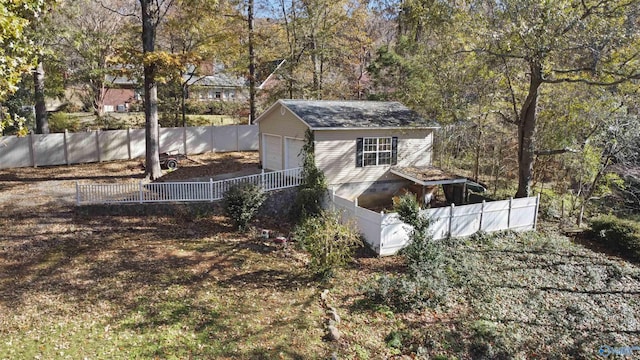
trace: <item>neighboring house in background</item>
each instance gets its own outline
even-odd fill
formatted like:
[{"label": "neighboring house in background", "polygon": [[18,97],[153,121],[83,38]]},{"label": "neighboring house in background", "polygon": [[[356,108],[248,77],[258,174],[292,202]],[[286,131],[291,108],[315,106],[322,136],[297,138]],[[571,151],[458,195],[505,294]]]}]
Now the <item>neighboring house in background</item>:
[{"label": "neighboring house in background", "polygon": [[[314,133],[316,166],[325,173],[328,185],[340,195],[351,199],[358,198],[360,203],[386,201],[403,189],[417,188],[422,199],[440,185],[453,185],[464,188],[466,178],[451,175],[432,167],[433,133],[439,126],[435,121],[427,120],[398,102],[366,101],[329,101],[279,100],[255,121],[259,126],[259,147],[262,166],[268,170],[279,170],[301,166],[301,153],[306,131],[310,129]],[[462,201],[458,195],[458,204]]]},{"label": "neighboring house in background", "polygon": [[245,83],[245,79],[222,73],[212,75],[196,76],[189,78],[185,74],[185,81],[187,81],[188,88],[187,99],[198,101],[245,101],[249,96],[247,87]]},{"label": "neighboring house in background", "polygon": [[132,102],[142,101],[142,99],[140,87],[135,79],[131,79],[125,76],[114,76],[108,75],[107,78],[104,98],[103,103],[103,109],[105,113],[114,112],[127,112]]}]

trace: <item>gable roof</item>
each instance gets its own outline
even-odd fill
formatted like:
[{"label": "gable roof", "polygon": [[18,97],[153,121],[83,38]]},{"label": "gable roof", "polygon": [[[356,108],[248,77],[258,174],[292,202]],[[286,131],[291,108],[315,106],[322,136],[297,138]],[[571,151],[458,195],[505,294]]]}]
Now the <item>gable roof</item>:
[{"label": "gable roof", "polygon": [[398,102],[376,101],[346,101],[324,100],[279,100],[275,105],[280,104],[288,109],[313,130],[332,130],[373,128],[377,129],[392,128],[439,128],[438,124],[432,120],[426,120],[415,112]]}]

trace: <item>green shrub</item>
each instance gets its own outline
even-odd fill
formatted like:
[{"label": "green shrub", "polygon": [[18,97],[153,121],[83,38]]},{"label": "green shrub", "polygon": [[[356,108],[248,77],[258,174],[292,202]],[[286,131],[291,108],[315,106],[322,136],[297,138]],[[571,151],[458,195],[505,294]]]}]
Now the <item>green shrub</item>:
[{"label": "green shrub", "polygon": [[446,269],[446,258],[443,244],[434,241],[429,231],[431,220],[420,214],[420,208],[415,197],[411,193],[401,197],[394,203],[394,207],[401,220],[413,227],[409,235],[409,244],[400,252],[407,264],[407,273],[398,276],[386,275],[380,277],[365,287],[365,295],[371,300],[377,303],[386,305],[400,311],[405,311],[419,309],[429,306],[436,306],[443,301],[449,288],[450,281]]},{"label": "green shrub", "polygon": [[303,162],[302,181],[294,203],[291,210],[291,218],[295,221],[302,221],[310,216],[315,216],[321,213],[322,209],[322,202],[327,190],[325,177],[323,172],[316,167],[314,153],[314,137],[311,131],[307,130],[305,137],[305,143],[302,150]]},{"label": "green shrub", "polygon": [[294,229],[294,237],[299,243],[303,250],[307,251],[311,256],[309,267],[313,273],[322,277],[327,277],[331,276],[334,270],[351,262],[355,249],[362,246],[362,241],[360,235],[350,223],[342,224],[338,213],[328,211],[324,211],[314,217],[308,217]]},{"label": "green shrub", "polygon": [[71,132],[77,132],[81,130],[82,126],[78,119],[70,116],[66,113],[59,113],[53,113],[48,116],[48,120],[50,132],[55,133],[60,133],[65,131],[65,129]]},{"label": "green shrub", "polygon": [[260,207],[266,198],[266,195],[262,189],[257,185],[249,183],[244,183],[235,185],[226,192],[223,199],[223,207],[226,214],[231,218],[238,229],[242,231],[246,230],[249,223],[254,217]]},{"label": "green shrub", "polygon": [[640,261],[640,223],[632,220],[622,219],[611,215],[607,215],[591,220],[591,229],[595,237],[604,245],[608,248],[619,253],[624,257],[634,261]]}]

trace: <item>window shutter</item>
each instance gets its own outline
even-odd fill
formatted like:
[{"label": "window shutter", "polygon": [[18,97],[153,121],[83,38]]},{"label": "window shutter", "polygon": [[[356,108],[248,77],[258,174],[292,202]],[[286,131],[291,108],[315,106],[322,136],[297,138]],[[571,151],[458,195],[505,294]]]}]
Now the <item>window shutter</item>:
[{"label": "window shutter", "polygon": [[392,137],[392,156],[391,163],[392,165],[396,165],[397,163],[397,159],[398,151],[397,146],[398,148],[398,137]]},{"label": "window shutter", "polygon": [[363,138],[357,138],[356,143],[356,167],[363,167]]}]

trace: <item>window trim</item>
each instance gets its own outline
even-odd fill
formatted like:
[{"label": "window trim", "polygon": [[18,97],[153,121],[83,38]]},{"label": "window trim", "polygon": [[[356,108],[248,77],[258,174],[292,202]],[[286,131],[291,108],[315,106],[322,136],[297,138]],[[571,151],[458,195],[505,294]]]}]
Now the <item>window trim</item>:
[{"label": "window trim", "polygon": [[[397,148],[398,138],[391,136],[380,136],[378,137],[364,137],[356,139],[356,167],[366,167],[385,166],[389,166],[397,164]],[[367,154],[375,154],[375,164],[367,164],[366,161]],[[380,163],[381,155],[385,155],[384,158],[388,158],[388,162]],[[380,150],[381,146],[389,146],[389,150]],[[367,147],[371,147],[373,145],[375,146],[375,150],[366,150]],[[375,139],[375,144],[371,144],[371,142],[366,140],[370,140]],[[381,144],[382,139],[389,139]]]}]

